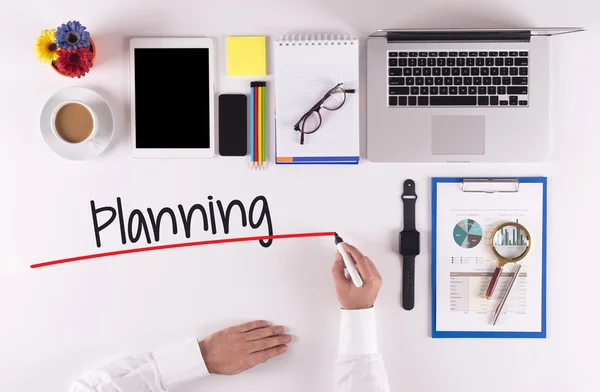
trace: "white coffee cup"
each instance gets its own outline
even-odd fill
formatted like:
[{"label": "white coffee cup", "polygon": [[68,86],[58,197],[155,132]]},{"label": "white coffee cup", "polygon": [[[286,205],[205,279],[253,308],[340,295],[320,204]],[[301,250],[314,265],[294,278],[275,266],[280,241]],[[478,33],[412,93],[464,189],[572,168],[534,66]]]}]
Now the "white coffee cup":
[{"label": "white coffee cup", "polygon": [[[100,144],[95,138],[99,130],[98,121],[98,116],[91,107],[80,101],[75,100],[71,100],[60,103],[53,111],[51,117],[51,128],[54,135],[60,142],[73,146],[82,145],[89,145],[95,149],[99,148]],[[82,121],[87,122],[86,115],[81,111],[82,107],[86,109],[91,118],[92,125],[88,135],[84,139],[79,134],[82,130],[76,126],[81,126]],[[59,120],[63,123],[63,127],[68,128],[61,130],[57,129],[57,118],[62,110],[70,110],[71,119],[68,112],[63,113]],[[76,107],[65,108],[69,105],[80,105]],[[82,133],[88,133],[87,128]],[[65,124],[71,122],[71,124]]]}]

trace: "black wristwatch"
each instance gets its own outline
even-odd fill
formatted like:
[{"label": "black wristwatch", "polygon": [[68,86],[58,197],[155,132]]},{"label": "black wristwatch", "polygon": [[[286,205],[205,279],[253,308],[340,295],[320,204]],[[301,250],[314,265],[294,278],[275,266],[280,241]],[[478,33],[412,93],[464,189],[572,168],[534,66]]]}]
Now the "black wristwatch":
[{"label": "black wristwatch", "polygon": [[420,233],[416,230],[415,221],[415,207],[417,198],[414,181],[409,179],[404,182],[404,188],[402,197],[404,208],[404,226],[403,230],[400,234],[400,253],[403,257],[403,285],[402,302],[404,310],[410,310],[414,308],[414,274],[415,260],[416,256],[420,254]]}]

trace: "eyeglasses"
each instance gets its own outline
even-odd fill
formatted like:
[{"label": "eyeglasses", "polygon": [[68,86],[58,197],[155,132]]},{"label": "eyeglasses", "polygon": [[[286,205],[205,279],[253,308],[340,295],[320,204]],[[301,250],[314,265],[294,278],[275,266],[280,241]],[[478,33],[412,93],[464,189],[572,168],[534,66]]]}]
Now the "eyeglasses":
[{"label": "eyeglasses", "polygon": [[325,94],[323,98],[316,103],[308,112],[306,112],[294,126],[294,130],[301,133],[301,137],[300,144],[303,146],[305,135],[315,133],[320,128],[322,121],[322,117],[320,113],[321,108],[331,111],[335,111],[341,108],[344,104],[346,100],[346,94],[351,94],[357,91],[354,89],[342,89],[343,83],[339,83]]}]

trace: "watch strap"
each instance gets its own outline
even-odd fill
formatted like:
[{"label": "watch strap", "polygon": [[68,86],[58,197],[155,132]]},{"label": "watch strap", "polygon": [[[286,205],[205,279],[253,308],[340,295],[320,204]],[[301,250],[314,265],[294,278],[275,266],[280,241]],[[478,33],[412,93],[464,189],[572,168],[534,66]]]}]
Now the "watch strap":
[{"label": "watch strap", "polygon": [[414,271],[415,265],[415,256],[403,256],[403,270],[402,301],[402,305],[405,310],[412,310],[414,307],[414,285],[415,275]]},{"label": "watch strap", "polygon": [[[403,277],[402,300],[402,305],[405,310],[412,310],[414,306],[415,257],[404,255],[403,258]],[[411,178],[404,181],[402,198],[404,213],[404,231],[412,231],[416,230],[415,216],[416,216],[415,208],[417,198],[415,186],[415,183]]]},{"label": "watch strap", "polygon": [[416,230],[415,217],[415,208],[417,197],[415,187],[415,183],[412,179],[407,179],[404,183],[404,188],[402,196],[404,212],[404,230],[409,231]]}]

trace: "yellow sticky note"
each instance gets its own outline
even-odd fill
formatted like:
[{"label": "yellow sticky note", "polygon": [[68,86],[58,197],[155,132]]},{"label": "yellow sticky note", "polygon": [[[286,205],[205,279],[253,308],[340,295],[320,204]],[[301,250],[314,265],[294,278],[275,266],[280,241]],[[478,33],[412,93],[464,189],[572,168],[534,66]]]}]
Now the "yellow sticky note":
[{"label": "yellow sticky note", "polygon": [[227,37],[227,52],[228,76],[264,76],[267,74],[266,69],[266,36],[253,36],[249,37]]}]

